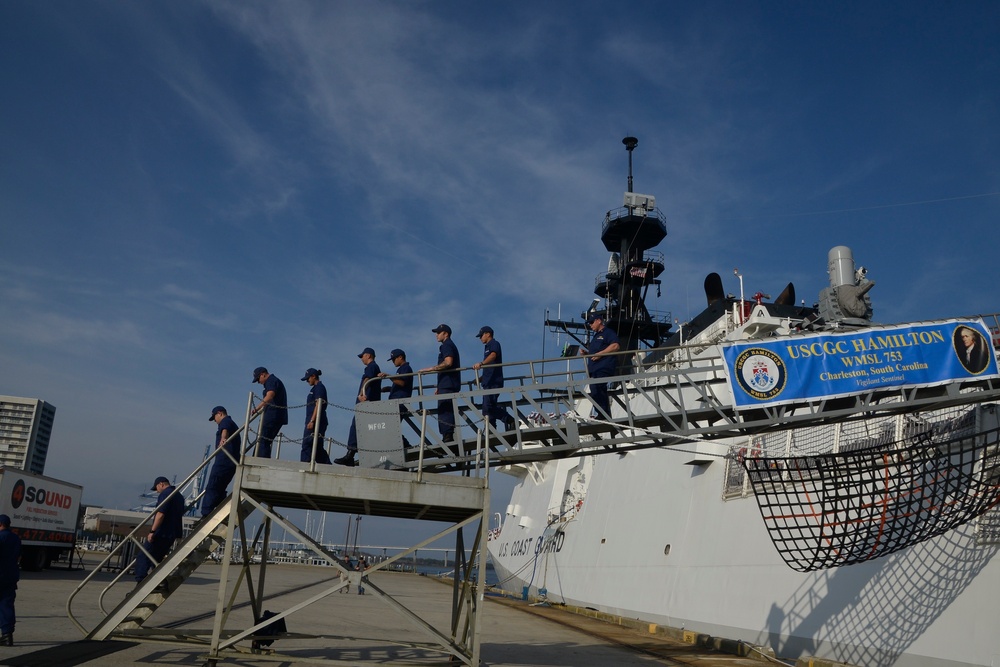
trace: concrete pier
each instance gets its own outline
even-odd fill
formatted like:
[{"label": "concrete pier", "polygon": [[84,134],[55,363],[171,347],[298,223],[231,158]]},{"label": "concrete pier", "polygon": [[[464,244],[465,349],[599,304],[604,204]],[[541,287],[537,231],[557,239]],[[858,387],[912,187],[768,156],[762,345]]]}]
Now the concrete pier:
[{"label": "concrete pier", "polygon": [[[488,598],[482,615],[482,662],[498,666],[533,665],[624,666],[657,664],[708,667],[759,667],[764,662],[719,653],[645,630],[615,625],[551,608],[535,607],[516,601]],[[350,593],[336,594],[288,617],[287,628],[291,636],[274,643],[286,658],[277,660],[265,653],[220,661],[219,665],[290,665],[294,661],[331,660],[353,665],[374,664],[447,665],[448,657],[373,595],[360,595],[353,588]],[[137,642],[126,640],[87,642],[66,617],[66,599],[86,573],[51,570],[24,573],[18,593],[15,647],[0,649],[0,665],[67,667],[78,665],[202,665],[208,649],[187,643]],[[198,627],[210,631],[217,598],[219,565],[201,567],[157,612],[162,626]],[[427,617],[446,615],[452,588],[433,579],[411,574],[376,572],[370,581]],[[271,565],[267,571],[272,592],[264,605],[267,610],[281,611],[310,596],[315,588],[337,575],[335,568],[299,565]],[[96,553],[85,558],[85,567],[92,568],[99,560]],[[234,609],[233,615],[249,614],[248,607]],[[437,618],[434,622],[447,625],[448,618]]]}]

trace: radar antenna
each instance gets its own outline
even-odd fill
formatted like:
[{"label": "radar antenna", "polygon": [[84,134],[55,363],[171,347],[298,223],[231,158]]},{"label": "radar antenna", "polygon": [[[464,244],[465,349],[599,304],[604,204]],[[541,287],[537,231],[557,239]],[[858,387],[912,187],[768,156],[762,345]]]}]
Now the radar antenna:
[{"label": "radar antenna", "polygon": [[628,179],[627,192],[633,192],[632,153],[638,143],[638,138],[629,136],[623,139],[622,142],[625,146],[628,153]]}]

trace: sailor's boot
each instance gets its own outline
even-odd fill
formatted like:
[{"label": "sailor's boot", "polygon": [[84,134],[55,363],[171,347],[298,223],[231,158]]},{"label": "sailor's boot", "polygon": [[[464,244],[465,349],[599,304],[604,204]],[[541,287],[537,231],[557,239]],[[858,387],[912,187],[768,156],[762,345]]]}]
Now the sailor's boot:
[{"label": "sailor's boot", "polygon": [[350,466],[356,466],[357,464],[355,458],[357,450],[353,449],[348,449],[346,454],[342,457],[334,459],[333,463],[341,465]]}]

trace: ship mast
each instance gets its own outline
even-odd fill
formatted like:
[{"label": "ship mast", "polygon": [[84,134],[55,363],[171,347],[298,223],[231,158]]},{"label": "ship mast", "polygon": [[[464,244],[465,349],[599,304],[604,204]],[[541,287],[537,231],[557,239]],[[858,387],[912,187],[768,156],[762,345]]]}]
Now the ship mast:
[{"label": "ship mast", "polygon": [[638,143],[638,139],[634,137],[626,137],[621,141],[625,146],[628,153],[628,178],[627,193],[633,193],[633,180],[632,157],[632,153]]},{"label": "ship mast", "polygon": [[662,253],[648,251],[658,245],[667,235],[665,218],[660,210],[656,208],[655,197],[633,192],[633,152],[639,143],[637,138],[629,136],[622,140],[628,154],[628,180],[623,205],[606,213],[603,221],[601,239],[605,247],[611,254],[607,271],[597,277],[594,293],[598,298],[581,316],[584,322],[556,320],[546,320],[546,326],[555,331],[566,332],[580,343],[584,341],[574,332],[580,332],[585,340],[590,332],[584,321],[588,315],[595,312],[604,315],[606,323],[617,332],[623,350],[662,346],[669,334],[671,326],[669,315],[654,318],[644,302],[651,285],[659,288],[660,282],[658,278],[664,269]]}]

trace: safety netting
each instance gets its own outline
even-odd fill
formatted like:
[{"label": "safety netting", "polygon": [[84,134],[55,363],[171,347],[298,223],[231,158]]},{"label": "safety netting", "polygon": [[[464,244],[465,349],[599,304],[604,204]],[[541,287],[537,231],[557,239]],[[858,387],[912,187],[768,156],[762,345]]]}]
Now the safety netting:
[{"label": "safety netting", "polygon": [[818,455],[776,457],[755,452],[738,457],[748,476],[770,538],[786,564],[794,570],[805,572],[859,563],[878,558],[942,534],[977,517],[1000,502],[1000,429],[993,420],[987,430],[980,429],[975,410],[959,418],[924,425],[905,434],[904,439]]}]

